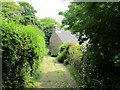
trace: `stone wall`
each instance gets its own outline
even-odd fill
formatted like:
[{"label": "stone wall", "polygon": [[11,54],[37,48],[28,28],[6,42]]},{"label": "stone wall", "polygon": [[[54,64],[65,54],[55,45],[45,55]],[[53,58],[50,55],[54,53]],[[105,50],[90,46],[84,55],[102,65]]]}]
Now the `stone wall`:
[{"label": "stone wall", "polygon": [[53,32],[53,33],[50,39],[50,49],[51,53],[58,53],[59,49],[58,51],[59,46],[63,43],[62,42],[56,33],[57,32]]}]

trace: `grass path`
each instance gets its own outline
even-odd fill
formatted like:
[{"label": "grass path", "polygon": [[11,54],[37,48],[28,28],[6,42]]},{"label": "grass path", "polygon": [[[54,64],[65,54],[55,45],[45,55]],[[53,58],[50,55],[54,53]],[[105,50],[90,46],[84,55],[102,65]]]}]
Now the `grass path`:
[{"label": "grass path", "polygon": [[73,78],[63,64],[58,63],[56,59],[55,61],[55,58],[49,56],[45,56],[44,59],[42,66],[43,70],[40,81],[37,85],[38,85],[38,88],[78,88],[78,86]]}]

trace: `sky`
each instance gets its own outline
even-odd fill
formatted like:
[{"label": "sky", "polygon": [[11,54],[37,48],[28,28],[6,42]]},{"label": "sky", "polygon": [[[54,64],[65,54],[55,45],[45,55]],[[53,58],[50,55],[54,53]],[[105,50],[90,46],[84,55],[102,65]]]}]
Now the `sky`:
[{"label": "sky", "polygon": [[49,17],[53,18],[57,21],[61,23],[61,22],[63,18],[63,16],[57,14],[61,11],[69,10],[68,9],[69,4],[70,6],[70,1],[68,0],[14,0],[15,2],[18,1],[25,1],[29,3],[33,6],[36,11],[37,9],[37,13],[35,15],[39,18]]}]

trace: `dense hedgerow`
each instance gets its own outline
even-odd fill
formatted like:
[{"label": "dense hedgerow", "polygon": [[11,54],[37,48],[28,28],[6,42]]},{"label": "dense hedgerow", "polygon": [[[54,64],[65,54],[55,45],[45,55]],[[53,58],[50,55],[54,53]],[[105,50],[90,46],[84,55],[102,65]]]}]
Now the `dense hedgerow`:
[{"label": "dense hedgerow", "polygon": [[4,20],[2,20],[2,25],[0,25],[0,27],[2,31],[2,67],[3,71],[2,75],[3,83],[2,81],[3,87],[4,88],[17,88],[28,87],[32,87],[33,81],[32,83],[32,79],[38,78],[37,77],[40,73],[36,72],[38,71],[38,68],[45,52],[45,42],[43,36],[44,35],[42,31],[41,31],[37,28],[34,26],[25,26],[18,24],[13,23],[15,22],[8,22]]},{"label": "dense hedgerow", "polygon": [[[114,70],[113,71],[115,72],[110,72],[111,67],[110,70],[106,72],[108,72],[109,73],[105,73],[105,72],[107,68],[103,68],[102,65],[102,64],[104,65],[105,63],[102,63],[100,64],[101,66],[99,66],[100,61],[99,61],[97,65],[96,63],[93,58],[93,61],[92,58],[96,56],[91,55],[91,51],[90,53],[89,48],[87,48],[87,51],[84,51],[82,46],[78,45],[69,45],[71,46],[64,44],[60,46],[60,50],[59,57],[61,58],[58,58],[59,62],[61,59],[62,63],[71,65],[79,74],[79,79],[80,79],[79,83],[80,87],[85,88],[99,88],[97,87],[104,88],[108,88],[110,87],[114,89],[114,88],[119,89],[120,81],[119,83],[120,78],[119,77],[120,73],[116,72],[120,70],[119,67],[119,60],[118,57],[120,56],[118,55],[114,58],[117,58],[118,60],[115,64],[114,68],[113,68]],[[105,70],[101,70],[101,67],[104,69]],[[67,48],[67,49],[64,48],[68,47]],[[111,77],[110,74],[110,73],[111,73]],[[61,54],[61,57],[60,56]]]}]

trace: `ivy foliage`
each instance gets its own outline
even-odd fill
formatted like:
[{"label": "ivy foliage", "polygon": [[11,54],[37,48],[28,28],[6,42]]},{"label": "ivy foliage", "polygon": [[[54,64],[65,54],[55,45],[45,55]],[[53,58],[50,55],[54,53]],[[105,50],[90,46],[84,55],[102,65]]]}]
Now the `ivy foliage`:
[{"label": "ivy foliage", "polygon": [[42,31],[40,30],[35,26],[26,26],[18,24],[16,24],[13,22],[9,22],[9,24],[6,20],[2,20],[2,25],[0,25],[0,27],[2,31],[2,67],[3,71],[2,76],[3,81],[2,83],[3,85],[3,89],[10,88],[19,88],[28,87],[32,87],[33,83],[34,83],[33,80],[38,75],[37,71],[44,55],[45,51],[46,51],[45,46],[45,42],[43,37],[44,35]]},{"label": "ivy foliage", "polygon": [[120,45],[120,30],[119,32],[120,24],[120,2],[116,3],[117,2],[101,3],[97,3],[93,2],[89,3],[74,2],[69,6],[69,10],[68,10],[65,12],[60,12],[59,14],[63,15],[65,17],[62,22],[62,23],[65,27],[67,24],[68,28],[67,29],[73,31],[71,32],[75,33],[79,32],[79,38],[80,44],[87,40],[89,40],[87,47],[87,51],[84,56],[83,59],[85,61],[84,64],[84,73],[81,75],[84,75],[84,77],[82,77],[82,87],[91,88],[99,88],[97,87],[106,88],[120,88],[119,86],[120,84],[119,82],[120,78],[120,72],[119,74],[120,68],[120,58],[119,60],[120,53],[120,49],[119,51]]}]

